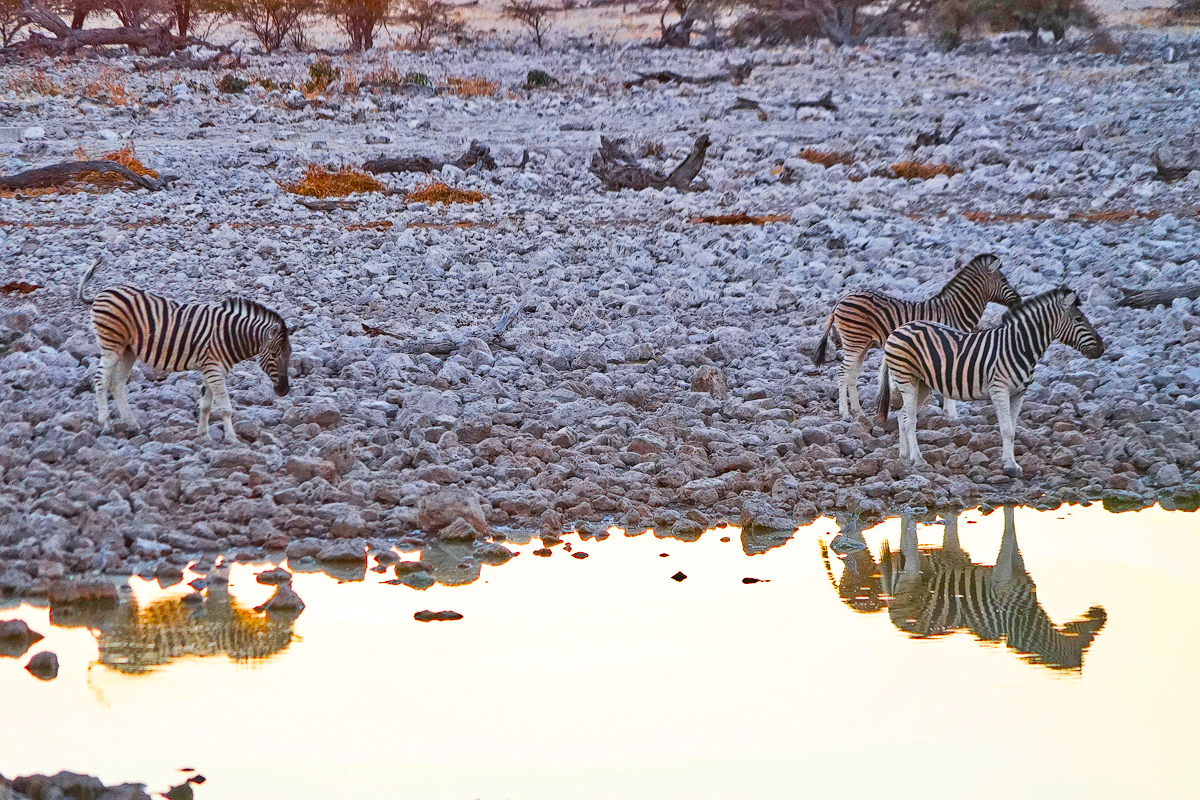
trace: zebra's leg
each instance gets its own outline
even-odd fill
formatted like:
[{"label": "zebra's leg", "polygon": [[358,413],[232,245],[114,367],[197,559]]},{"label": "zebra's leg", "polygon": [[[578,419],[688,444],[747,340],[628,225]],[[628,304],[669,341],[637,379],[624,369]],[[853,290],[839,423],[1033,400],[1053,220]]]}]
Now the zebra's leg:
[{"label": "zebra's leg", "polygon": [[946,418],[952,421],[957,421],[959,417],[956,402],[949,398],[943,397],[943,407]]},{"label": "zebra's leg", "polygon": [[958,513],[943,515],[944,528],[943,543],[943,551],[955,555],[960,555],[962,552],[958,532]]},{"label": "zebra's leg", "polygon": [[104,432],[111,430],[108,403],[108,395],[114,371],[120,360],[120,356],[110,351],[106,350],[102,352],[100,363],[94,378],[94,387],[97,403],[98,422]]},{"label": "zebra's leg", "polygon": [[135,418],[128,402],[127,391],[127,382],[136,361],[136,355],[132,349],[127,349],[123,354],[111,372],[111,387],[120,417],[124,423],[136,432],[140,431],[140,427]]},{"label": "zebra's leg", "polygon": [[901,551],[904,561],[902,574],[911,577],[920,576],[920,554],[918,544],[916,522],[913,516],[905,513],[901,518],[902,525],[901,540]]},{"label": "zebra's leg", "polygon": [[206,439],[210,438],[208,430],[211,409],[213,404],[213,394],[208,385],[206,378],[202,378],[199,406],[198,434]]},{"label": "zebra's leg", "polygon": [[921,404],[916,387],[904,386],[901,390],[903,400],[901,438],[906,442],[905,453],[901,457],[906,459],[910,465],[917,466],[924,465],[925,461],[921,455],[917,441],[916,428],[917,412]]},{"label": "zebra's leg", "polygon": [[1017,544],[1015,530],[1013,505],[1005,505],[1003,509],[1004,515],[1004,530],[996,563],[991,572],[991,576],[996,587],[1006,586],[1015,578],[1026,573],[1024,563]]},{"label": "zebra's leg", "polygon": [[850,359],[846,362],[847,386],[848,384],[849,415],[843,413],[843,419],[855,419],[863,416],[858,388],[858,380],[865,353],[857,353],[854,358]]},{"label": "zebra's leg", "polygon": [[1022,406],[1026,391],[1022,391],[1011,396],[1011,401],[1012,417],[1014,429],[1019,416],[1020,410]]},{"label": "zebra's leg", "polygon": [[848,396],[849,388],[848,380],[850,360],[851,358],[849,352],[843,351],[843,356],[839,372],[838,402],[839,406],[839,412],[841,419],[846,420],[850,419],[849,412]]},{"label": "zebra's leg", "polygon": [[212,365],[203,369],[207,384],[213,396],[212,406],[220,417],[224,426],[225,436],[225,441],[231,444],[239,441],[233,429],[232,416],[232,410],[225,379],[225,371],[218,365]]},{"label": "zebra's leg", "polygon": [[1014,478],[1019,478],[1022,474],[1022,470],[1015,460],[1014,451],[1014,436],[1015,428],[1011,405],[1011,396],[1007,387],[1003,386],[997,386],[991,389],[990,395],[995,407],[1002,440],[1002,448],[1004,464],[1003,470],[1005,475]]}]

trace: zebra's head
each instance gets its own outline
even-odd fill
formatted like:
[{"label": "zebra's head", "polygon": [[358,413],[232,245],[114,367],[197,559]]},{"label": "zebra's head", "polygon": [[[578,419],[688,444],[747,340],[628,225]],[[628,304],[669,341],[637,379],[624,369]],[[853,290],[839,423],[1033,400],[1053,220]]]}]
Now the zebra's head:
[{"label": "zebra's head", "polygon": [[1065,286],[1056,291],[1061,311],[1055,336],[1059,341],[1080,351],[1086,358],[1095,359],[1104,354],[1105,346],[1101,337],[1082,311],[1078,294]]},{"label": "zebra's head", "polygon": [[260,366],[273,382],[276,394],[281,397],[287,395],[289,388],[289,382],[288,371],[291,352],[289,333],[285,322],[280,320],[274,333],[268,337],[262,350],[259,354],[258,359]]},{"label": "zebra's head", "polygon": [[1014,290],[1000,269],[1001,263],[997,257],[991,254],[982,254],[974,258],[968,266],[977,266],[983,280],[984,294],[988,301],[996,303],[1012,308],[1021,303],[1022,299],[1018,293]]}]

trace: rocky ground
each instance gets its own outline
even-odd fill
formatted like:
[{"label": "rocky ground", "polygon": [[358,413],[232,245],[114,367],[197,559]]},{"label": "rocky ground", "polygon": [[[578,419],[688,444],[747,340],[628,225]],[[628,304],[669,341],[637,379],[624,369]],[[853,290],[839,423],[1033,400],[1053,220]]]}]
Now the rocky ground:
[{"label": "rocky ground", "polygon": [[[4,173],[134,141],[143,162],[180,178],[168,189],[0,199],[4,278],[41,286],[31,294],[0,295],[0,592],[27,592],[43,581],[87,571],[169,572],[198,553],[276,551],[332,558],[440,536],[467,543],[505,535],[648,526],[686,536],[724,519],[772,529],[838,510],[875,516],[895,507],[964,507],[986,501],[1196,504],[1200,485],[1200,300],[1146,312],[1116,307],[1120,289],[1198,282],[1200,170],[1172,184],[1157,179],[1151,151],[1186,160],[1200,112],[1200,41],[1131,36],[1122,55],[1023,52],[1016,40],[977,43],[948,56],[922,40],[879,41],[862,50],[807,49],[713,53],[580,46],[534,55],[479,48],[425,54],[386,52],[342,64],[362,76],[390,62],[401,75],[483,76],[501,85],[495,97],[330,89],[312,102],[278,90],[226,96],[210,88],[225,71],[154,70],[140,57],[10,66],[0,161]],[[1057,344],[1041,362],[1017,427],[1018,481],[1002,476],[995,416],[988,403],[967,404],[958,424],[927,408],[918,427],[929,469],[912,472],[897,461],[894,415],[887,428],[837,419],[836,366],[811,360],[826,318],[840,294],[869,286],[914,299],[937,290],[964,258],[990,251],[1002,256],[1009,281],[1025,296],[1065,282],[1079,291],[1109,350],[1095,362]],[[239,293],[278,309],[294,328],[292,393],[280,400],[256,365],[242,365],[229,380],[240,443],[197,440],[198,375],[135,372],[129,392],[144,433],[101,434],[89,382],[99,355],[74,288],[83,269],[104,257],[97,285],[127,282],[182,300],[211,301]],[[355,211],[312,212],[279,186],[311,162],[357,165],[379,155],[458,154],[474,138],[492,147],[496,171],[445,169],[446,182],[488,195],[480,205],[405,204],[402,192],[361,196]],[[669,170],[702,132],[711,136],[702,192],[604,192],[587,168],[601,136],[629,137],[631,148]],[[622,86],[638,69],[707,74],[749,57],[758,64],[747,84]],[[308,58],[247,56],[235,75],[301,82]],[[963,172],[922,181],[872,175],[904,160],[952,164]],[[692,219],[736,212],[789,217],[769,225],[712,226]],[[117,107],[84,96],[97,79],[122,85],[131,104]],[[853,153],[853,163],[826,168],[796,157],[806,148]],[[916,135],[962,124],[949,145],[915,147]],[[561,80],[553,90],[522,87],[532,67]],[[838,110],[792,106],[831,90]],[[407,191],[429,176],[389,176],[389,187]],[[863,373],[863,395],[870,407],[877,354]],[[730,111],[739,96],[762,100],[762,110]],[[511,310],[517,317],[499,338],[492,329]]]}]

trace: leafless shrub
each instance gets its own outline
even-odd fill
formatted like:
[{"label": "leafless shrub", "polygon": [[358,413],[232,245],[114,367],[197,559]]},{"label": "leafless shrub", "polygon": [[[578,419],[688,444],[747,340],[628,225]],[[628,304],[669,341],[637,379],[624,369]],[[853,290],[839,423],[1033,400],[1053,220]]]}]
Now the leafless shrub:
[{"label": "leafless shrub", "polygon": [[19,32],[27,25],[27,21],[22,12],[22,5],[20,0],[0,0],[0,41],[4,47],[8,46]]},{"label": "leafless shrub", "polygon": [[267,53],[275,52],[287,39],[294,44],[304,45],[304,18],[317,9],[317,0],[212,0],[212,7],[214,11],[242,24],[260,43]]},{"label": "leafless shrub", "polygon": [[559,11],[548,5],[539,4],[536,0],[508,0],[502,8],[503,16],[519,23],[528,28],[539,50],[543,48],[545,35],[553,26],[552,15]]},{"label": "leafless shrub", "polygon": [[350,40],[352,49],[359,51],[364,51],[372,48],[376,34],[390,19],[392,10],[392,0],[326,0],[324,10],[346,34]]},{"label": "leafless shrub", "polygon": [[413,48],[423,50],[429,48],[435,39],[442,37],[459,37],[464,32],[465,24],[456,11],[448,4],[439,0],[401,0],[400,8],[395,20],[411,29],[410,43]]},{"label": "leafless shrub", "polygon": [[932,0],[787,0],[746,0],[743,5],[747,10],[731,30],[735,39],[744,42],[756,40],[763,44],[779,44],[799,41],[812,37],[827,39],[836,45],[858,46],[873,36],[903,34],[903,20],[916,19],[923,15]]}]

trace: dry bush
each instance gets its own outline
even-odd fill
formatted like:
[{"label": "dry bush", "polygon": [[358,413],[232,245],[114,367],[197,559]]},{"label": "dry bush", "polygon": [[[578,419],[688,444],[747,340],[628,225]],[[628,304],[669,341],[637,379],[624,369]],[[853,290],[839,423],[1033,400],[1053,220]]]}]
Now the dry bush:
[{"label": "dry bush", "polygon": [[533,0],[509,0],[502,7],[502,13],[504,17],[515,21],[525,26],[530,32],[539,50],[543,48],[545,35],[553,26],[552,15],[559,11],[548,5],[542,5]]},{"label": "dry bush", "polygon": [[282,183],[281,188],[290,193],[317,198],[342,197],[354,193],[365,193],[385,190],[384,184],[368,174],[349,168],[343,168],[332,171],[321,165],[315,164],[307,164],[303,178],[291,183]]},{"label": "dry bush", "polygon": [[361,52],[372,48],[378,31],[392,19],[392,0],[324,0],[323,7],[326,16],[332,18],[348,37],[353,50]]},{"label": "dry bush", "polygon": [[1063,38],[1068,27],[1092,28],[1098,24],[1098,17],[1086,0],[976,0],[972,6],[972,11],[995,31],[1022,30],[1029,32],[1029,41],[1035,48],[1039,41],[1038,35],[1041,30],[1049,30],[1057,41]]},{"label": "dry bush", "polygon": [[441,0],[401,0],[395,19],[399,23],[409,27],[412,31],[410,38],[410,44],[414,49],[421,50],[429,49],[435,39],[442,37],[459,37],[464,33],[465,23],[453,8]]},{"label": "dry bush", "polygon": [[721,225],[741,225],[745,224],[760,225],[779,222],[791,222],[791,217],[787,215],[780,215],[772,214],[768,215],[754,216],[739,212],[734,214],[705,216],[690,219],[689,222],[697,224],[701,223]]},{"label": "dry bush", "polygon": [[300,88],[310,98],[322,93],[334,82],[342,78],[342,70],[334,65],[327,59],[319,59],[308,66],[307,70],[309,78]]},{"label": "dry bush", "polygon": [[799,158],[806,161],[819,164],[827,168],[831,167],[837,164],[850,165],[855,162],[855,158],[853,154],[845,151],[824,151],[808,148],[798,154]]},{"label": "dry bush", "polygon": [[121,70],[110,67],[103,67],[96,80],[88,84],[84,91],[84,96],[94,101],[106,103],[112,106],[124,106],[136,99],[126,88],[124,81],[125,75]]},{"label": "dry bush", "polygon": [[294,44],[303,45],[305,18],[317,10],[319,0],[211,0],[211,11],[240,23],[257,39],[267,53],[272,53],[288,39]]},{"label": "dry bush", "polygon": [[963,172],[961,168],[945,163],[935,165],[914,161],[906,161],[891,165],[891,169],[896,178],[928,180],[938,175],[952,176]]},{"label": "dry bush", "polygon": [[36,94],[44,96],[55,96],[69,94],[65,89],[41,70],[16,73],[6,81],[5,89],[13,91],[19,94]]},{"label": "dry bush", "polygon": [[435,181],[430,183],[419,186],[404,197],[407,202],[417,202],[451,204],[455,203],[474,204],[486,199],[486,195],[479,191],[455,189],[440,182]]},{"label": "dry bush", "polygon": [[461,97],[493,96],[498,88],[498,84],[487,80],[479,75],[466,78],[458,77],[450,77],[446,79],[448,91]]}]

